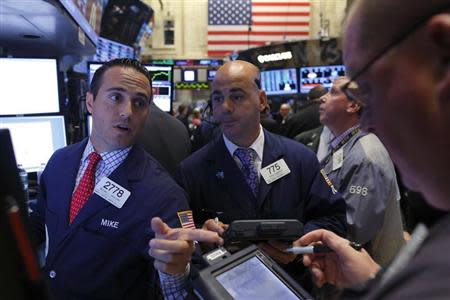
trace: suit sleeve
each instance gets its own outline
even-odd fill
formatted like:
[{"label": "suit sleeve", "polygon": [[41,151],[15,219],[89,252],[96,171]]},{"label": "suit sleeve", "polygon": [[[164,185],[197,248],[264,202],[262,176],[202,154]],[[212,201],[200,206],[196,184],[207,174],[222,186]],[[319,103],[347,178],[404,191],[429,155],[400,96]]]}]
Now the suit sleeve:
[{"label": "suit sleeve", "polygon": [[327,229],[341,236],[346,236],[346,205],[342,195],[338,193],[333,185],[324,172],[320,170],[318,161],[315,159],[309,159],[302,171],[303,183],[306,187],[304,196],[305,202],[304,212],[305,216],[305,225],[304,229],[305,233],[317,229]]}]

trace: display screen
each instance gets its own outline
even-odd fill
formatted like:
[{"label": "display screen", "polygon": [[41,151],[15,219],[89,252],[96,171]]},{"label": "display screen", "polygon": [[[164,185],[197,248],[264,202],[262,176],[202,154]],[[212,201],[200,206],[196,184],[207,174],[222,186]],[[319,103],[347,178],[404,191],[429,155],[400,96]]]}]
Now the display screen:
[{"label": "display screen", "polygon": [[172,88],[173,68],[172,66],[154,65],[144,65],[150,73],[150,77],[152,81],[153,93],[153,100],[156,105],[162,110],[166,112],[170,112],[172,104]]},{"label": "display screen", "polygon": [[300,73],[301,93],[307,93],[313,88],[318,85],[322,85],[327,88],[331,88],[333,82],[336,78],[341,76],[345,76],[345,65],[331,65],[329,66],[318,66],[304,67],[300,68]]},{"label": "display screen", "polygon": [[0,115],[21,115],[28,114],[59,113],[59,104],[58,81],[57,63],[56,59],[4,58],[0,58]]},{"label": "display screen", "polygon": [[102,63],[94,63],[90,62],[89,64],[88,62],[88,76],[89,84],[90,84],[93,78],[94,74],[98,68],[99,68],[104,64]]},{"label": "display screen", "polygon": [[256,256],[254,256],[233,268],[215,277],[220,284],[221,284],[232,297],[237,300],[251,299],[268,300],[276,300],[281,299],[285,300],[296,299],[300,299]]},{"label": "display screen", "polygon": [[298,93],[297,71],[294,67],[289,69],[273,70],[261,71],[261,88],[265,91],[267,95],[274,95],[293,94]]},{"label": "display screen", "polygon": [[[156,105],[162,110],[166,112],[170,112],[172,104],[172,89],[173,67],[166,65],[144,65],[147,70],[149,71],[152,82],[153,92],[153,100]],[[88,63],[89,75],[89,83],[90,83],[96,70],[101,67],[103,63],[94,63],[90,62],[92,63]]]},{"label": "display screen", "polygon": [[207,73],[207,80],[209,81],[213,81],[216,75],[217,70],[208,70]]},{"label": "display screen", "polygon": [[197,81],[197,70],[182,70],[182,76],[183,76],[182,80],[185,82],[193,82]]},{"label": "display screen", "polygon": [[105,38],[99,37],[97,43],[96,54],[93,58],[94,61],[98,61],[105,62],[113,59],[120,58],[127,58],[134,59],[135,55],[133,47],[110,40]]},{"label": "display screen", "polygon": [[58,149],[67,146],[64,120],[64,116],[43,116],[33,117],[8,117],[0,118],[0,128],[8,128],[10,131],[14,150],[17,163],[22,165],[28,172],[33,172],[38,171],[42,164],[46,164],[53,153]]}]

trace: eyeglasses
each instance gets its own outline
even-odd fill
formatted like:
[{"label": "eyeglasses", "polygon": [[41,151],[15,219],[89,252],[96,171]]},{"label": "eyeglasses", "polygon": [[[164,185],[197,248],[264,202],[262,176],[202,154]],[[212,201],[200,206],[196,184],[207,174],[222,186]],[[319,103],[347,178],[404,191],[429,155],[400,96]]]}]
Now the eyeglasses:
[{"label": "eyeglasses", "polygon": [[401,43],[414,32],[418,29],[425,24],[426,21],[438,12],[442,11],[449,8],[449,5],[443,5],[445,6],[427,15],[422,18],[402,34],[395,39],[381,50],[380,52],[367,62],[365,66],[363,67],[351,77],[347,83],[341,86],[341,90],[347,97],[350,101],[363,100],[364,93],[361,90],[356,81],[357,79],[381,58],[391,50]]}]

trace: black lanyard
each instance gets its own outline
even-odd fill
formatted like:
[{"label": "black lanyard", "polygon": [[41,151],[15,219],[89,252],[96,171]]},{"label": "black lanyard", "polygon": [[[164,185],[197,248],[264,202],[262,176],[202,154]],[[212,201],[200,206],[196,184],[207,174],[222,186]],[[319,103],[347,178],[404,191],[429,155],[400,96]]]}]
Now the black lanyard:
[{"label": "black lanyard", "polygon": [[359,126],[354,129],[341,140],[331,151],[320,163],[321,167],[323,167],[327,165],[330,160],[333,156],[335,152],[336,152],[342,147],[354,136],[360,131],[360,127]]}]

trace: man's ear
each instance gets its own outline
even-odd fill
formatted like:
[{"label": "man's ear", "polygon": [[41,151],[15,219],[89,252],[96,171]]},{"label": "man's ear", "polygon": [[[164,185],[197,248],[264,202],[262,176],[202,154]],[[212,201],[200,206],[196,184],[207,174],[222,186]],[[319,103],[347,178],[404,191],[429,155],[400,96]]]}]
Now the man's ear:
[{"label": "man's ear", "polygon": [[361,108],[361,104],[356,101],[349,101],[348,105],[347,106],[347,112],[352,113],[357,113]]},{"label": "man's ear", "polygon": [[432,55],[437,55],[440,61],[438,74],[442,74],[439,78],[436,92],[441,103],[450,104],[450,13],[442,13],[432,17],[427,24],[429,35],[434,47],[437,51]]},{"label": "man's ear", "polygon": [[260,99],[259,111],[262,112],[265,108],[267,105],[268,99],[267,101],[267,96],[264,90],[260,90],[259,93],[259,101]]},{"label": "man's ear", "polygon": [[87,92],[86,97],[86,106],[88,111],[92,114],[93,110],[94,98],[92,93],[91,92]]}]

